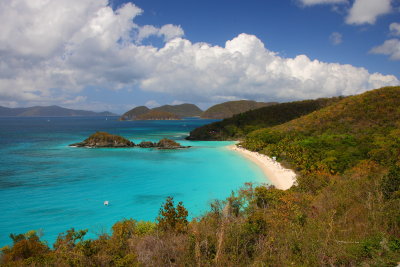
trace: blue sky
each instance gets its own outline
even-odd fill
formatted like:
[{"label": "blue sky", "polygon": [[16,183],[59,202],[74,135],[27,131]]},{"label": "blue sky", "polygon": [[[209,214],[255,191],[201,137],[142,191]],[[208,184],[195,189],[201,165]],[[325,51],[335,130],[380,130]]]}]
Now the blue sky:
[{"label": "blue sky", "polygon": [[13,0],[0,3],[0,16],[5,23],[0,29],[0,105],[13,107],[22,106],[55,104],[67,107],[95,110],[109,110],[120,113],[135,106],[146,104],[152,106],[190,102],[205,108],[213,104],[229,100],[250,99],[261,101],[287,101],[320,97],[355,94],[386,85],[398,85],[400,76],[400,4],[398,0],[223,0],[206,1],[183,0],[139,0],[135,1],[79,0],[40,1]]},{"label": "blue sky", "polygon": [[[305,6],[293,0],[234,0],[200,1],[189,0],[174,1],[152,0],[139,0],[133,2],[145,11],[135,22],[143,25],[147,24],[161,26],[169,23],[181,26],[185,32],[185,38],[193,42],[205,42],[222,46],[229,40],[241,33],[255,34],[270,50],[278,52],[287,57],[294,57],[300,54],[305,54],[311,58],[329,62],[337,62],[366,68],[372,72],[378,72],[400,76],[400,65],[398,61],[391,61],[385,56],[368,54],[371,48],[380,44],[390,37],[389,25],[393,22],[400,22],[400,13],[393,8],[392,12],[378,17],[376,23],[372,24],[350,25],[345,23],[346,5],[336,5],[324,4],[309,6]],[[338,45],[334,45],[329,41],[329,37],[335,31],[342,35],[343,42]],[[113,1],[114,9],[127,1]],[[335,6],[341,9],[340,11],[331,11]],[[393,7],[399,5],[392,1]]]}]

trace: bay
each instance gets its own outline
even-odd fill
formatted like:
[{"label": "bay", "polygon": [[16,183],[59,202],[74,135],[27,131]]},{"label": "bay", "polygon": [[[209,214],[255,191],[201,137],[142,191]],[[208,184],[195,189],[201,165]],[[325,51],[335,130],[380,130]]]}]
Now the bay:
[{"label": "bay", "polygon": [[[90,229],[87,238],[93,238],[104,232],[109,233],[112,225],[119,220],[126,218],[133,218],[137,220],[155,220],[162,204],[167,196],[173,196],[176,203],[181,201],[188,210],[190,218],[200,216],[207,211],[210,203],[215,199],[224,199],[246,182],[261,183],[266,182],[264,175],[256,165],[225,147],[233,142],[215,142],[189,141],[183,140],[192,129],[213,121],[192,118],[176,121],[118,121],[116,117],[37,117],[33,118],[0,118],[0,209],[0,246],[11,244],[10,233],[24,233],[30,230],[37,230],[43,234],[42,239],[52,245],[59,234],[73,227],[77,229]],[[68,147],[69,144],[81,141],[96,131],[104,131],[126,137],[136,143],[144,140],[153,142],[163,138],[171,138],[184,145],[193,146],[189,149],[173,150],[141,149],[142,148],[94,149]],[[105,200],[109,201],[109,206],[102,205]]]}]

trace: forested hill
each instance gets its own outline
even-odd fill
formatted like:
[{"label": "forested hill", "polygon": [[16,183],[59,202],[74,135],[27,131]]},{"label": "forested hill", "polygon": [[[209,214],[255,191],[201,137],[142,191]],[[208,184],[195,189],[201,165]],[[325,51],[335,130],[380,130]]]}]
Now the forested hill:
[{"label": "forested hill", "polygon": [[213,106],[209,108],[201,114],[201,118],[210,119],[222,119],[231,117],[236,114],[242,113],[247,111],[252,110],[266,106],[277,104],[276,102],[259,102],[248,100],[239,100],[237,101],[230,101],[218,104]]},{"label": "forested hill", "polygon": [[341,97],[335,97],[333,98],[322,98],[314,100],[308,100],[277,104],[264,107],[252,110],[238,114],[226,119],[194,129],[187,138],[189,140],[236,140],[242,138],[247,134],[257,129],[274,126],[294,119],[337,102],[343,98]]},{"label": "forested hill", "polygon": [[165,105],[155,108],[153,108],[153,110],[158,111],[167,112],[175,114],[180,117],[194,117],[199,116],[201,115],[203,111],[198,107],[196,105],[192,104],[184,103],[186,104],[174,105]]},{"label": "forested hill", "polygon": [[137,116],[139,116],[149,112],[151,110],[145,106],[138,106],[126,112],[121,116],[119,120],[135,120]]},{"label": "forested hill", "polygon": [[150,109],[145,106],[136,107],[124,113],[120,118],[120,120],[153,120],[174,119],[178,119],[186,117],[195,117],[200,116],[203,111],[195,105],[186,103],[185,104],[175,105],[164,105],[156,108]]},{"label": "forested hill", "polygon": [[394,146],[399,140],[400,134],[399,130],[400,124],[400,87],[387,87],[381,89],[373,90],[359,95],[348,97],[325,108],[302,117],[274,127],[257,130],[248,135],[244,144],[247,148],[276,156],[290,164],[294,167],[305,172],[312,172],[316,170],[332,174],[341,173],[357,164],[362,160],[370,159],[385,165],[392,164],[399,152]]}]

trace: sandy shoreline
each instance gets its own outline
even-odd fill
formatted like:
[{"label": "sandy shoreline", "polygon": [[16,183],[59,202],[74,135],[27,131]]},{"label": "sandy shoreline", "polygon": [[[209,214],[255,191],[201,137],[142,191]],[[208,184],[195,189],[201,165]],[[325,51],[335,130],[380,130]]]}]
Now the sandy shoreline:
[{"label": "sandy shoreline", "polygon": [[231,145],[226,147],[229,149],[238,152],[258,165],[262,170],[269,180],[276,188],[284,190],[288,189],[295,183],[296,179],[296,173],[292,170],[283,168],[279,162],[275,161],[267,156],[259,153],[250,151],[235,145]]}]

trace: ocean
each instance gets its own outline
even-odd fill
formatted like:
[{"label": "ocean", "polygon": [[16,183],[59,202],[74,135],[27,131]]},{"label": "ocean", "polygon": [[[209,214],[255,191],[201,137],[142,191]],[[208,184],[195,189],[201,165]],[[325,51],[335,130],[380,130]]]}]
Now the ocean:
[{"label": "ocean", "polygon": [[[98,234],[109,233],[112,225],[123,218],[155,221],[162,204],[168,196],[174,197],[175,203],[181,201],[188,210],[190,218],[198,217],[208,211],[211,201],[218,199],[223,200],[247,182],[259,184],[267,182],[265,176],[255,164],[233,151],[228,150],[226,146],[234,142],[219,142],[189,141],[183,140],[192,129],[214,121],[192,118],[176,121],[118,121],[116,117],[16,117],[11,118],[0,118],[0,247],[12,243],[9,234],[25,233],[30,230],[36,230],[42,235],[41,239],[47,241],[51,247],[59,234],[71,228],[90,230],[85,238],[95,238]],[[173,150],[165,150],[134,148],[77,148],[67,146],[72,143],[80,142],[96,131],[103,131],[123,136],[136,143],[145,140],[154,142],[165,137],[175,140],[183,145],[193,146],[189,149]],[[106,200],[110,202],[108,206],[102,205]]]}]

